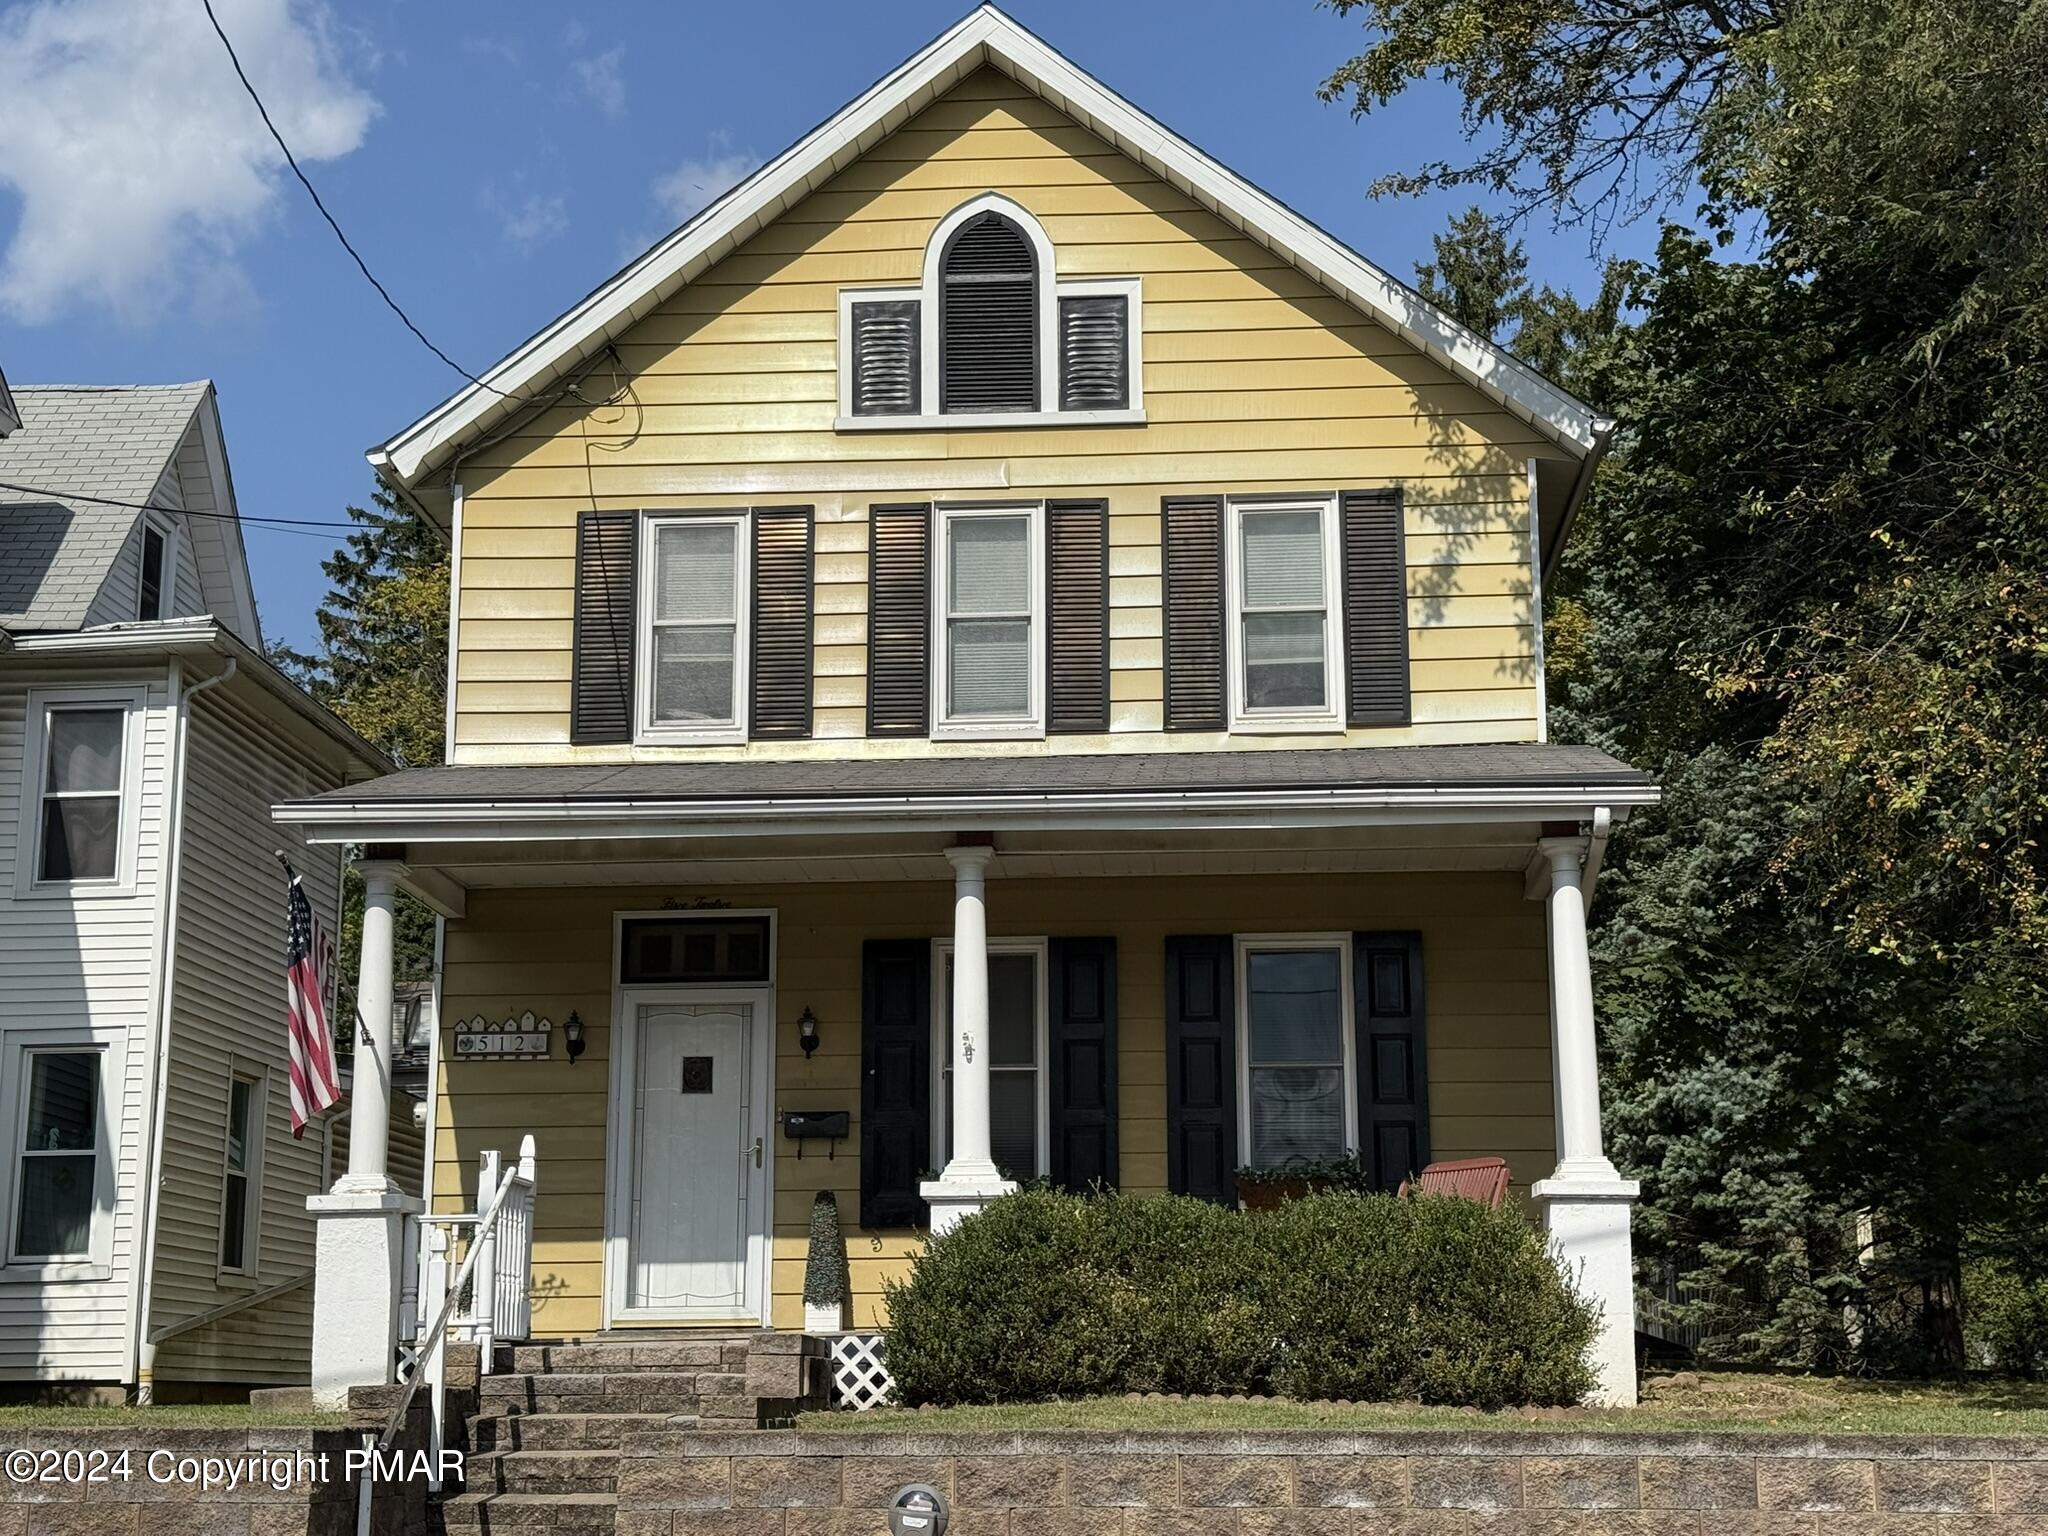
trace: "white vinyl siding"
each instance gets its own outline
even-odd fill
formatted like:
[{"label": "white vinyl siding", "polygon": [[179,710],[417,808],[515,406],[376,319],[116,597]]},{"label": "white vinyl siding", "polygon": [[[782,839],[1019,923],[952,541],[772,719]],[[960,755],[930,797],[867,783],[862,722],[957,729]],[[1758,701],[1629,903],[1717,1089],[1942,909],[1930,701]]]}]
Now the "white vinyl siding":
[{"label": "white vinyl siding", "polygon": [[746,648],[748,640],[748,516],[647,517],[643,528],[639,650],[640,738],[654,741],[688,743],[739,742],[746,737]]},{"label": "white vinyl siding", "polygon": [[1232,730],[1292,731],[1343,728],[1338,597],[1340,561],[1334,497],[1302,500],[1233,499],[1229,507],[1229,540],[1225,563],[1229,578],[1229,697]]},{"label": "white vinyl siding", "polygon": [[992,739],[1041,736],[1044,732],[1044,563],[1042,507],[1034,505],[940,507],[934,566],[934,736]]}]

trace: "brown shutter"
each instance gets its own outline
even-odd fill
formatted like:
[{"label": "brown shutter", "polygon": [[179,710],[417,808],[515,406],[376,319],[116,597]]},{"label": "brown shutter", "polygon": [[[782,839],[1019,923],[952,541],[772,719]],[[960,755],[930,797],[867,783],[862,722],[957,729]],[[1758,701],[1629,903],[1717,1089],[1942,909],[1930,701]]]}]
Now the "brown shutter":
[{"label": "brown shutter", "polygon": [[1047,508],[1049,733],[1100,733],[1109,730],[1108,560],[1108,510],[1104,501],[1053,501]]},{"label": "brown shutter", "polygon": [[1411,706],[1402,493],[1399,488],[1347,491],[1341,496],[1347,720],[1353,726],[1396,726],[1410,723]]},{"label": "brown shutter", "polygon": [[920,304],[914,300],[852,302],[850,316],[853,353],[851,404],[854,416],[916,414],[919,405],[920,369]]},{"label": "brown shutter", "polygon": [[928,732],[931,628],[931,508],[927,505],[873,507],[870,516],[868,735],[878,737],[924,736]]},{"label": "brown shutter", "polygon": [[802,739],[810,735],[812,700],[813,567],[813,513],[810,507],[757,508],[753,515],[753,584],[751,627],[751,690],[749,720],[749,738],[760,740]]},{"label": "brown shutter", "polygon": [[1226,729],[1223,558],[1223,504],[1220,497],[1166,498],[1162,501],[1165,718],[1166,730],[1221,730]]},{"label": "brown shutter", "polygon": [[636,548],[640,514],[636,512],[584,513],[578,524],[576,582],[572,648],[571,739],[578,743],[623,743],[632,739],[634,706],[635,594]]}]

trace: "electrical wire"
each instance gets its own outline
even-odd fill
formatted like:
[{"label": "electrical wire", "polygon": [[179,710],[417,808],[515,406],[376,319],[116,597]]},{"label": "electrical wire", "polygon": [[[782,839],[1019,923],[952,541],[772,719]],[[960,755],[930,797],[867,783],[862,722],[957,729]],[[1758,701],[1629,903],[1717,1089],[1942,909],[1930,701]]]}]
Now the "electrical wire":
[{"label": "electrical wire", "polygon": [[502,390],[470,372],[428,337],[377,278],[324,203],[313,184],[301,168],[288,144],[274,123],[214,11],[212,0],[201,0],[209,21],[223,46],[244,89],[291,170],[354,264],[386,305],[420,343],[447,366],[474,385],[507,400],[530,405],[549,405],[561,396],[531,397]]},{"label": "electrical wire", "polygon": [[186,518],[211,518],[282,528],[363,530],[366,525],[354,521],[281,518],[182,508],[154,502],[137,502],[105,497],[80,491],[56,489],[9,482],[0,482],[0,489],[57,502],[80,502],[139,511],[158,511]]}]

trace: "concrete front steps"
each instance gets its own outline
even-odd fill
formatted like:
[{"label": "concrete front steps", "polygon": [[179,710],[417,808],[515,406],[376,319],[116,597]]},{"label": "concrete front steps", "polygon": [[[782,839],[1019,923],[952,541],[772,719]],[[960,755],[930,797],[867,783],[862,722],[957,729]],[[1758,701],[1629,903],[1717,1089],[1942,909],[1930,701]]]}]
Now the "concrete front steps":
[{"label": "concrete front steps", "polygon": [[830,1362],[827,1343],[797,1334],[761,1333],[728,1337],[631,1333],[536,1345],[501,1346],[494,1352],[494,1372],[475,1381],[476,1412],[465,1421],[468,1456],[464,1491],[444,1497],[437,1511],[443,1530],[456,1534],[548,1530],[606,1536],[614,1530],[621,1448],[632,1445],[643,1451],[680,1430],[788,1427],[799,1412],[828,1403]]}]

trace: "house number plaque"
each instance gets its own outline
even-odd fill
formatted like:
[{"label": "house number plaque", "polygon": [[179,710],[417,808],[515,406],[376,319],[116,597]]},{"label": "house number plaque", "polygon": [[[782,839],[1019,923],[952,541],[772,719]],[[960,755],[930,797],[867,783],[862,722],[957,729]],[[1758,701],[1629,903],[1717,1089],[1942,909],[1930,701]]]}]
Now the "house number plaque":
[{"label": "house number plaque", "polygon": [[455,1054],[460,1057],[500,1059],[547,1059],[550,1055],[552,1023],[529,1012],[499,1022],[487,1020],[480,1015],[456,1023],[454,1031]]}]

